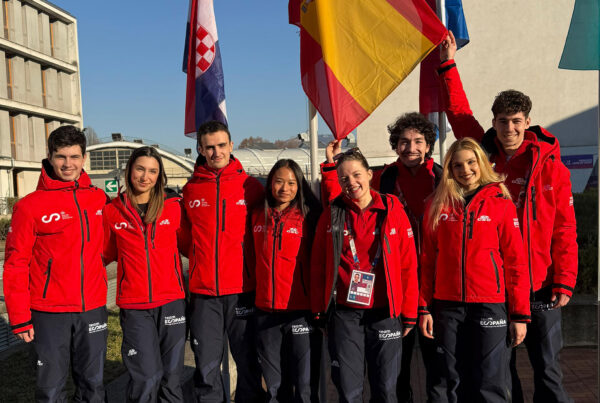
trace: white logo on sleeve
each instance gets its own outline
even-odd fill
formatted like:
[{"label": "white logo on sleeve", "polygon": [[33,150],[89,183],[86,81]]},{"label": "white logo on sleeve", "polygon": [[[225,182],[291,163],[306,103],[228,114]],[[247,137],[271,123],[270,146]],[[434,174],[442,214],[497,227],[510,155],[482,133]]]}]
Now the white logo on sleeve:
[{"label": "white logo on sleeve", "polygon": [[408,227],[410,228],[407,228],[407,234],[408,238],[412,238],[414,237],[414,233],[413,232],[412,227]]},{"label": "white logo on sleeve", "polygon": [[569,199],[569,206],[573,206],[574,202],[573,196],[572,195]]},{"label": "white logo on sleeve", "polygon": [[514,227],[516,228],[520,228],[519,223],[519,222],[518,218],[513,218]]}]

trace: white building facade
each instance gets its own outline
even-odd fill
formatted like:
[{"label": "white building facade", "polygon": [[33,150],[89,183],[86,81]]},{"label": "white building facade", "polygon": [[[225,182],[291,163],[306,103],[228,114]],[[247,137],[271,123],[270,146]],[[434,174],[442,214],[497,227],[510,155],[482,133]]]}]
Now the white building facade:
[{"label": "white building facade", "polygon": [[60,125],[69,124],[82,127],[82,111],[76,19],[65,11],[48,2],[41,0],[0,0],[0,197],[22,197],[35,189],[42,160],[47,154],[46,141],[49,134]]}]

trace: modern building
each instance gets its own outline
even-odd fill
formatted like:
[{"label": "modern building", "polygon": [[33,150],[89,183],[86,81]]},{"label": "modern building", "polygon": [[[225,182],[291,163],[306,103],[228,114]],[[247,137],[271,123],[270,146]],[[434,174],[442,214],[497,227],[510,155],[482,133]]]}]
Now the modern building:
[{"label": "modern building", "polygon": [[82,127],[82,110],[77,33],[77,20],[67,12],[46,1],[40,0],[0,0],[0,198],[17,196],[21,197],[34,190],[39,176],[40,162],[47,154],[46,139],[53,130],[64,123]]}]

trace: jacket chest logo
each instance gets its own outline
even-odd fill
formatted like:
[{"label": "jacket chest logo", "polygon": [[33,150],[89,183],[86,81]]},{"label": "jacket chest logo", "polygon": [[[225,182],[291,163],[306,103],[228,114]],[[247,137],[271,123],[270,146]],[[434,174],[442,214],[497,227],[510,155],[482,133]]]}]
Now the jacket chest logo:
[{"label": "jacket chest logo", "polygon": [[241,206],[246,206],[246,201],[243,199],[241,199],[237,201],[236,204],[236,205]]},{"label": "jacket chest logo", "polygon": [[255,225],[253,229],[253,232],[257,233],[266,232],[266,226],[264,225]]},{"label": "jacket chest logo", "polygon": [[439,218],[442,221],[449,221],[454,222],[458,221],[458,220],[455,214],[451,213],[451,214],[442,213]]},{"label": "jacket chest logo", "polygon": [[52,213],[41,217],[41,221],[44,223],[49,223],[54,221],[58,221],[62,219],[64,220],[73,218],[72,216],[67,213],[63,212],[59,212],[61,213]]},{"label": "jacket chest logo", "polygon": [[294,227],[290,228],[285,232],[292,234],[294,234],[298,235],[299,233],[298,229]]},{"label": "jacket chest logo", "polygon": [[210,207],[209,203],[203,198],[198,200],[199,199],[189,201],[188,204],[190,208],[205,207]]},{"label": "jacket chest logo", "polygon": [[526,180],[523,178],[516,178],[512,180],[511,183],[519,185],[524,185],[526,184]]},{"label": "jacket chest logo", "polygon": [[482,215],[476,219],[478,220],[476,221],[481,222],[491,222],[491,220],[489,216],[485,215]]},{"label": "jacket chest logo", "polygon": [[102,214],[102,209],[98,209],[96,213],[97,216],[101,216]]},{"label": "jacket chest logo", "polygon": [[127,229],[131,226],[126,222],[115,223],[114,226],[115,230]]},{"label": "jacket chest logo", "polygon": [[166,219],[162,220],[159,224],[159,226],[166,225],[170,225],[170,223],[169,219]]}]

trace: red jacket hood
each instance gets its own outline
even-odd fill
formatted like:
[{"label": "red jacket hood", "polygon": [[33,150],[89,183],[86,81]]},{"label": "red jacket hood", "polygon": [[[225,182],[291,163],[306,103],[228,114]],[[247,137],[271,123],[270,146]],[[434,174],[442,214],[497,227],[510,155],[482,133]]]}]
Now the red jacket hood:
[{"label": "red jacket hood", "polygon": [[42,162],[42,168],[36,190],[54,190],[82,188],[89,188],[91,185],[91,181],[86,172],[82,170],[79,179],[75,181],[63,181],[52,178],[50,173],[53,173],[53,168],[48,159],[44,159]]}]

